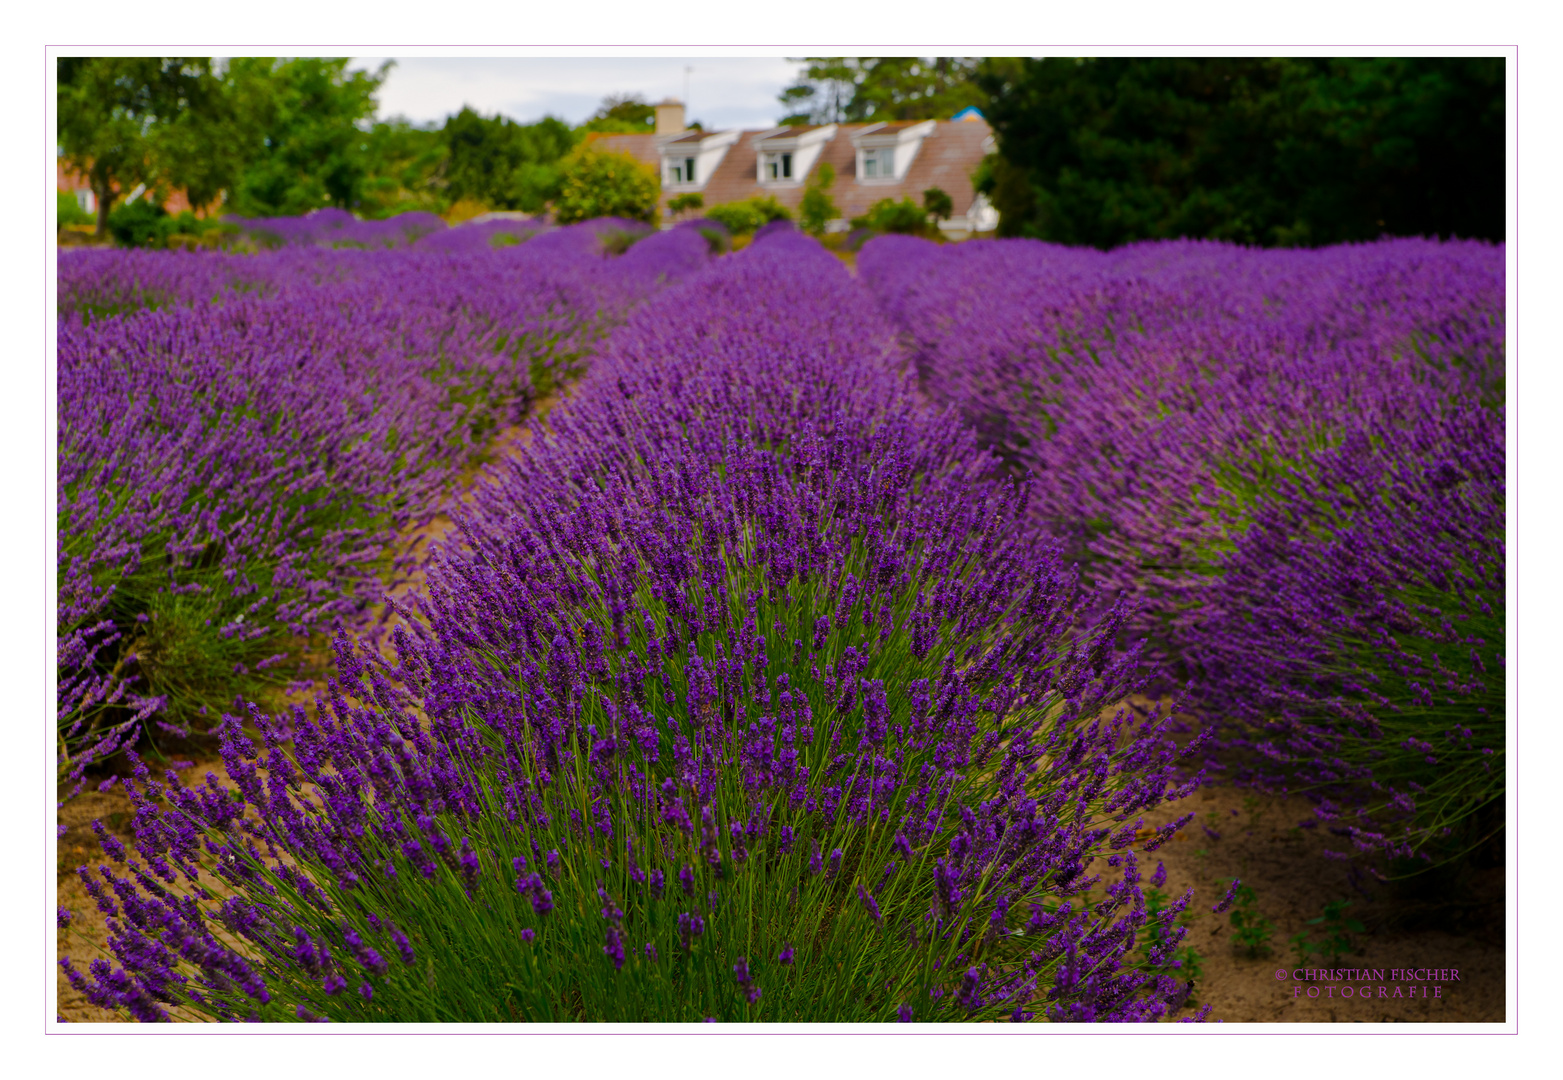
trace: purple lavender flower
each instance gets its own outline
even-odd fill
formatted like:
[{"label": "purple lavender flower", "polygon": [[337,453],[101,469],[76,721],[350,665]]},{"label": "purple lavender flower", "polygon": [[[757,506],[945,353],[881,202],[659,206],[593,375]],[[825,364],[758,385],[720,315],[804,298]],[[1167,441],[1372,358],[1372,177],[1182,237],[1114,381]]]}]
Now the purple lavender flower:
[{"label": "purple lavender flower", "polygon": [[475,886],[480,872],[480,864],[468,838],[463,837],[461,844],[459,859],[460,871],[463,881],[469,890]]},{"label": "purple lavender flower", "polygon": [[390,928],[390,932],[393,942],[396,946],[399,954],[404,963],[409,966],[413,965],[415,961],[415,956],[409,939],[402,931],[393,924]]},{"label": "purple lavender flower", "polygon": [[740,956],[733,968],[736,981],[744,993],[748,1004],[756,1004],[761,996],[761,988],[753,981],[746,957]]},{"label": "purple lavender flower", "polygon": [[691,949],[693,939],[703,935],[705,924],[703,917],[698,914],[682,913],[677,918],[677,928],[680,944],[686,952]]},{"label": "purple lavender flower", "polygon": [[1241,884],[1240,879],[1234,879],[1224,897],[1216,904],[1211,909],[1213,913],[1220,914],[1230,909],[1236,899],[1238,890]]},{"label": "purple lavender flower", "polygon": [[620,931],[616,925],[610,925],[606,931],[606,943],[603,947],[603,951],[612,961],[616,971],[622,968],[625,958],[625,952]]}]

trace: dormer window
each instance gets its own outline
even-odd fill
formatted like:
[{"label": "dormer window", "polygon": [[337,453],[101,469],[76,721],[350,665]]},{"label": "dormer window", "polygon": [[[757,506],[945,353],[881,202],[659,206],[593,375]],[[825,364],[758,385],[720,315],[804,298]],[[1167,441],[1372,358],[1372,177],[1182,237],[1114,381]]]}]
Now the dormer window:
[{"label": "dormer window", "polygon": [[870,125],[853,136],[857,159],[857,180],[863,183],[891,184],[905,179],[924,139],[932,134],[936,125],[933,121],[916,122],[895,122]]},{"label": "dormer window", "polygon": [[664,187],[685,191],[698,189],[713,176],[728,150],[739,138],[737,131],[716,132],[690,131],[670,137],[658,137]]},{"label": "dormer window", "polygon": [[691,184],[696,183],[696,157],[668,158],[669,184]]},{"label": "dormer window", "polygon": [[763,185],[798,185],[808,176],[824,147],[837,130],[835,125],[818,126],[790,126],[773,129],[756,137],[753,143],[757,158],[757,179]]}]

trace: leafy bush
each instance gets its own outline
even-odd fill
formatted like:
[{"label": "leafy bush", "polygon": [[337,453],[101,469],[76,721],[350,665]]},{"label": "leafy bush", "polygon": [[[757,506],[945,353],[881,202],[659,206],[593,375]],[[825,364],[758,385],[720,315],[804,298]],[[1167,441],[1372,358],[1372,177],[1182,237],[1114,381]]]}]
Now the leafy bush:
[{"label": "leafy bush", "polygon": [[577,150],[563,160],[559,193],[553,204],[554,218],[563,225],[600,217],[619,217],[651,223],[655,220],[660,185],[655,172],[628,154],[596,150],[588,145]]},{"label": "leafy bush", "polygon": [[804,231],[815,236],[822,235],[827,225],[839,216],[839,211],[828,192],[835,178],[835,168],[828,162],[822,162],[807,185],[799,206],[799,222]]},{"label": "leafy bush", "polygon": [[934,187],[924,190],[923,195],[923,207],[927,215],[939,220],[949,219],[953,213],[953,201],[950,195],[942,189]]},{"label": "leafy bush", "polygon": [[672,197],[668,203],[668,210],[676,216],[686,212],[703,208],[704,204],[703,196],[697,192],[687,192]]},{"label": "leafy bush", "polygon": [[792,214],[772,196],[755,196],[748,199],[715,206],[706,211],[706,217],[724,226],[733,235],[753,234],[765,225],[775,221],[792,219]]},{"label": "leafy bush", "polygon": [[110,210],[107,220],[108,230],[118,244],[125,247],[163,247],[167,236],[174,230],[166,210],[149,199],[142,198],[130,203],[117,205]]},{"label": "leafy bush", "polygon": [[898,201],[887,198],[879,200],[870,207],[866,214],[851,219],[851,225],[855,228],[868,228],[880,233],[887,233],[918,236],[927,235],[931,230],[927,220],[929,212],[918,206],[908,196]]},{"label": "leafy bush", "polygon": [[95,223],[95,216],[82,208],[73,192],[57,192],[57,204],[56,227],[62,229],[71,225],[91,225]]}]

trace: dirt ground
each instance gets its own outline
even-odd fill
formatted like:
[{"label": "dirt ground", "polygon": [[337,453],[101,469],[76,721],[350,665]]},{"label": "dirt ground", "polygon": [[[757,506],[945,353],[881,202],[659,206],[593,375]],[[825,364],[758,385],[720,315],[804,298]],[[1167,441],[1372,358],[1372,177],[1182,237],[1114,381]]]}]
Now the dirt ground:
[{"label": "dirt ground", "polygon": [[[1377,1022],[1502,1023],[1506,1018],[1503,868],[1483,871],[1462,886],[1459,895],[1440,896],[1435,885],[1416,893],[1370,880],[1352,884],[1345,863],[1324,856],[1325,849],[1339,850],[1343,842],[1322,830],[1295,827],[1312,815],[1306,800],[1255,797],[1228,785],[1206,789],[1146,820],[1158,825],[1193,810],[1198,815],[1173,840],[1141,863],[1149,873],[1162,861],[1168,874],[1164,890],[1175,898],[1191,887],[1195,890],[1187,942],[1199,955],[1202,970],[1191,1001],[1213,1006],[1212,1018],[1229,1022],[1287,1022],[1332,1023]],[[1326,902],[1351,900],[1343,915],[1364,925],[1364,932],[1349,934],[1354,946],[1333,967],[1375,972],[1355,980],[1298,980],[1296,970],[1328,966],[1316,957],[1300,962],[1288,940],[1302,932],[1319,941],[1322,927],[1307,922],[1322,916]],[[1237,944],[1231,914],[1212,914],[1211,907],[1224,896],[1233,877],[1255,889],[1253,910],[1272,925],[1270,951],[1255,954]],[[1415,969],[1437,969],[1442,978],[1416,980]]]}]

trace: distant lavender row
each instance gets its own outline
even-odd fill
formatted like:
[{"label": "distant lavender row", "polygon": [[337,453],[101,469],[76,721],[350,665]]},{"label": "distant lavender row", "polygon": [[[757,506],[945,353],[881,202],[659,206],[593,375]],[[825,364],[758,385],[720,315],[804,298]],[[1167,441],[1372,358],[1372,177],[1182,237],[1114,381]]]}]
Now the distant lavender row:
[{"label": "distant lavender row", "polygon": [[1211,500],[1222,496],[1222,471],[1244,461],[1287,461],[1376,419],[1393,425],[1420,415],[1425,402],[1471,397],[1502,401],[1503,269],[1501,251],[1486,244],[1403,241],[1312,251],[1251,251],[1205,243],[1147,244],[1104,253],[1025,242],[938,247],[923,241],[890,236],[864,248],[861,273],[910,342],[924,387],[935,400],[958,405],[995,445],[1023,464],[1035,482],[1035,509],[1052,528],[1079,541],[1102,582],[1149,597],[1202,567],[1225,537]]},{"label": "distant lavender row", "polygon": [[362,220],[344,209],[324,208],[302,216],[245,219],[231,214],[226,220],[248,235],[272,245],[316,245],[378,249],[406,246],[426,236],[443,232],[448,228],[441,218],[429,212],[410,212],[379,220]]},{"label": "distant lavender row", "polygon": [[[1081,630],[1085,601],[1057,546],[1025,522],[1018,494],[959,424],[925,407],[901,365],[890,329],[832,256],[796,233],[779,232],[664,291],[618,330],[547,427],[488,477],[393,634],[395,660],[343,634],[336,641],[337,674],[314,717],[251,718],[264,749],[231,717],[222,744],[234,789],[164,787],[143,771],[128,785],[137,804],[137,869],[80,871],[103,910],[124,903],[111,943],[123,966],[66,972],[92,1001],[156,1021],[180,1004],[217,1019],[378,1021],[605,1020],[1158,1020],[1187,996],[1174,956],[1187,897],[1152,915],[1133,847],[1157,848],[1185,821],[1146,831],[1142,815],[1193,788],[1165,718],[1116,706],[1142,679],[1137,654],[1115,652],[1123,611]],[[186,902],[164,895],[152,878],[218,876],[229,898]]]},{"label": "distant lavender row", "polygon": [[1209,708],[1259,726],[1245,773],[1275,790],[1306,790],[1323,801],[1319,813],[1361,850],[1396,857],[1446,855],[1502,823],[1504,251],[1483,243],[1402,240],[1313,251],[1252,251],[1206,243],[1143,244],[1104,254],[1021,241],[948,247],[889,237],[864,248],[860,271],[912,349],[923,385],[933,398],[958,405],[1032,483],[1037,516],[1085,558],[1092,578],[1137,600],[1159,654],[1199,679]]},{"label": "distant lavender row", "polygon": [[499,426],[517,421],[534,398],[577,369],[594,338],[658,286],[707,262],[709,249],[701,236],[682,229],[650,238],[619,259],[603,258],[593,229],[562,229],[517,247],[465,253],[287,251],[253,257],[127,252],[62,258],[62,297],[78,298],[102,281],[167,283],[174,305],[82,322],[68,315],[60,321],[60,745],[73,776],[132,733],[133,720],[155,714],[181,728],[262,676],[277,679],[289,639],[328,625],[372,600],[381,560],[397,530],[437,512],[452,480]]},{"label": "distant lavender row", "polygon": [[[333,280],[378,266],[370,253],[392,245],[315,243],[351,226],[328,214],[319,228],[310,224],[318,214],[305,217],[274,219],[277,228],[293,239],[263,256],[133,250],[92,250],[72,252],[60,260],[58,277],[60,313],[90,318],[138,309],[208,301],[229,291],[274,293],[279,289]],[[448,229],[435,217],[436,228],[405,233],[418,251],[481,255],[493,249],[531,243],[530,260],[541,260],[551,252],[570,258],[616,254],[653,231],[642,223],[607,217],[560,229],[541,222],[500,219]],[[655,243],[636,262],[675,259],[674,252],[695,253],[692,237],[676,229],[678,236]],[[387,222],[356,222],[360,226],[380,228]]]}]

